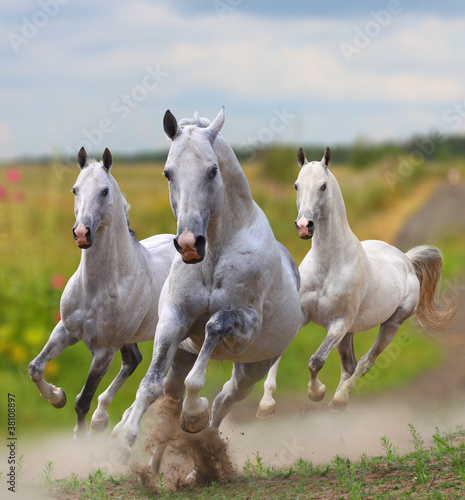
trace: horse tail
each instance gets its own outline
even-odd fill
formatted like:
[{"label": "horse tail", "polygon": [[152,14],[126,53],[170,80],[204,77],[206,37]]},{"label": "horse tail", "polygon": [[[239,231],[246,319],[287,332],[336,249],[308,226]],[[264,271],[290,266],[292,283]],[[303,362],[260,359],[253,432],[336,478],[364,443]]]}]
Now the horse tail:
[{"label": "horse tail", "polygon": [[436,248],[431,246],[423,245],[411,249],[406,254],[413,264],[417,277],[420,283],[420,290],[419,301],[416,312],[417,319],[423,329],[434,332],[452,331],[455,325],[457,304],[444,296],[440,298],[440,304],[436,303],[435,297],[442,270],[442,257],[441,252]]}]

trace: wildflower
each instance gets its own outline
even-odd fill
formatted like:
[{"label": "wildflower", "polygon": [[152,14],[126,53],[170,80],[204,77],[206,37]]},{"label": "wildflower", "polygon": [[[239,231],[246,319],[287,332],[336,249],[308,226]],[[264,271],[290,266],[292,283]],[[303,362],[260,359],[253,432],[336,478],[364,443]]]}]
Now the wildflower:
[{"label": "wildflower", "polygon": [[66,283],[66,278],[65,276],[61,274],[56,274],[58,275],[53,276],[51,280],[51,287],[55,290],[59,290],[63,289]]},{"label": "wildflower", "polygon": [[11,168],[6,171],[6,175],[7,181],[13,184],[18,183],[20,182],[22,177],[21,172],[18,168]]},{"label": "wildflower", "polygon": [[7,190],[4,186],[0,185],[0,199],[6,199],[8,195],[8,191]]}]

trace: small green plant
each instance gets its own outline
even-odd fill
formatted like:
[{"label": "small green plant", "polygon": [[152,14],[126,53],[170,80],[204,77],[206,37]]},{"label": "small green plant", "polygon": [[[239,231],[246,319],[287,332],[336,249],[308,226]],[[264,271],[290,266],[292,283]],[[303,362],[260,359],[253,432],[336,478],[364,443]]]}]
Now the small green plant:
[{"label": "small green plant", "polygon": [[265,467],[263,459],[260,455],[258,451],[257,451],[255,456],[255,460],[251,460],[248,457],[243,467],[243,471],[246,476],[251,476],[256,475],[254,476],[265,477],[266,473],[270,472],[270,468]]},{"label": "small green plant", "polygon": [[424,445],[424,441],[421,436],[412,424],[409,423],[408,426],[410,430],[412,437],[411,442],[414,446],[414,450],[413,454],[415,461],[415,468],[417,473],[416,480],[424,485],[429,479],[426,472],[426,465],[427,455],[425,451]]},{"label": "small green plant", "polygon": [[166,492],[165,477],[163,473],[159,473],[161,474],[158,474],[157,479],[156,481],[158,490],[161,495],[165,496]]},{"label": "small green plant", "polygon": [[435,432],[432,436],[434,440],[439,451],[449,456],[457,470],[458,475],[465,481],[465,461],[463,455],[463,450],[458,447],[454,446],[448,441],[447,437],[441,437],[439,429],[436,425]]},{"label": "small green plant", "polygon": [[106,483],[107,477],[106,473],[99,468],[94,473],[90,473],[87,480],[85,484],[86,492],[86,498],[98,500],[99,499],[105,500],[107,496],[106,493],[107,488]]},{"label": "small green plant", "polygon": [[43,476],[44,482],[46,486],[50,486],[52,482],[52,477],[54,470],[54,462],[50,460],[48,460],[45,465],[43,469]]},{"label": "small green plant", "polygon": [[300,457],[296,462],[294,466],[295,470],[300,474],[307,474],[311,472],[313,468],[312,462],[304,460]]},{"label": "small green plant", "polygon": [[18,459],[17,466],[17,477],[18,483],[20,483],[24,474],[24,456],[25,455],[21,454]]},{"label": "small green plant", "polygon": [[385,451],[388,462],[390,462],[394,459],[397,454],[397,446],[394,446],[390,439],[386,437],[388,436],[383,435],[380,439],[383,450]]}]

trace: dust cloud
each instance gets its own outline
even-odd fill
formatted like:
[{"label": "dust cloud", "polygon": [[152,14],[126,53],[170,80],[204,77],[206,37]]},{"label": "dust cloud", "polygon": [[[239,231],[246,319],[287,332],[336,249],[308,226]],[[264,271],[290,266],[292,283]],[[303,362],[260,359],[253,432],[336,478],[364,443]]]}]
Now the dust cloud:
[{"label": "dust cloud", "polygon": [[413,448],[408,424],[413,424],[429,447],[437,425],[441,432],[450,432],[465,424],[465,399],[436,399],[424,400],[408,391],[363,400],[354,399],[344,413],[333,413],[323,404],[308,403],[304,397],[295,399],[278,399],[277,415],[266,422],[255,419],[255,402],[242,402],[224,421],[220,433],[207,429],[198,434],[189,435],[180,430],[177,418],[159,406],[151,408],[141,423],[140,433],[128,467],[119,465],[108,439],[109,431],[102,436],[90,435],[84,443],[74,443],[71,430],[67,435],[52,433],[34,438],[25,438],[19,442],[23,458],[23,478],[15,498],[30,498],[32,493],[37,500],[47,497],[45,493],[41,494],[34,488],[44,482],[44,467],[49,460],[53,462],[53,479],[69,477],[74,473],[80,479],[100,468],[111,473],[127,473],[129,468],[138,473],[144,482],[156,491],[160,485],[148,466],[153,449],[159,443],[168,442],[159,470],[163,475],[163,488],[176,489],[193,484],[205,484],[211,481],[226,481],[234,479],[234,473],[240,472],[247,459],[254,461],[258,452],[265,466],[278,467],[289,466],[300,458],[311,461],[315,465],[326,463],[338,455],[357,461],[364,454],[381,456],[384,452],[379,438],[386,435],[400,454]]}]

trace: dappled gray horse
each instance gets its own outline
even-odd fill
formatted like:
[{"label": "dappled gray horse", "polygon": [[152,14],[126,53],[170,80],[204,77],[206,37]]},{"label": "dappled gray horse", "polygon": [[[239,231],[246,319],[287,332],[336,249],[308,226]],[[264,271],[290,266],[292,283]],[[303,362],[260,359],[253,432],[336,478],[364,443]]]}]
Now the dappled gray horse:
[{"label": "dappled gray horse", "polygon": [[[299,267],[301,277],[302,327],[311,321],[326,328],[328,336],[311,358],[308,364],[311,376],[308,388],[308,397],[316,402],[324,399],[326,387],[319,381],[318,374],[332,349],[337,346],[341,361],[341,380],[331,403],[331,407],[342,409],[347,405],[356,380],[370,370],[379,354],[389,345],[403,322],[415,314],[421,326],[428,331],[446,331],[451,328],[455,317],[455,305],[442,300],[442,308],[435,305],[434,297],[441,275],[442,257],[438,249],[426,245],[413,248],[406,253],[382,241],[369,240],[360,242],[351,229],[348,222],[342,194],[336,179],[329,169],[331,161],[331,150],[327,148],[321,161],[308,162],[302,147],[298,153],[298,163],[301,168],[296,182],[298,217],[295,224],[302,239],[313,239],[312,247]],[[353,338],[355,333],[373,328],[381,324],[378,335],[369,351],[357,361],[354,353]],[[264,400],[265,404],[270,401],[272,391],[275,387],[276,365],[267,380]]]},{"label": "dappled gray horse", "polygon": [[166,398],[182,406],[180,426],[187,432],[200,432],[209,422],[208,401],[199,395],[204,383],[209,358],[234,361],[232,376],[213,403],[211,426],[216,429],[235,403],[245,398],[295,336],[301,322],[298,269],[288,251],[276,241],[267,218],[253,200],[247,180],[232,150],[219,133],[225,120],[223,109],[209,126],[198,119],[182,121],[182,129],[168,110],[164,118],[164,130],[172,142],[164,173],[169,182],[171,206],[177,221],[176,248],[178,252],[160,298],[160,316],[155,339],[152,363],[138,390],[135,402],[125,413],[121,422],[114,429],[112,437],[127,459],[137,436],[139,422],[150,405],[164,393]]},{"label": "dappled gray horse", "polygon": [[73,234],[77,244],[83,250],[79,267],[67,284],[61,298],[60,308],[61,318],[40,354],[29,364],[29,373],[44,398],[57,408],[62,408],[66,403],[65,391],[46,382],[43,378],[46,363],[80,340],[84,342],[92,355],[92,362],[87,380],[75,403],[77,418],[75,436],[87,432],[86,417],[93,397],[98,386],[110,366],[116,352],[121,350],[122,364],[120,372],[105,392],[99,396],[97,408],[91,420],[91,431],[103,431],[109,423],[107,409],[115,394],[141,361],[142,357],[136,343],[153,339],[158,319],[158,303],[162,286],[167,277],[175,253],[172,242],[174,235],[158,235],[139,242],[130,229],[127,213],[129,206],[121,193],[117,183],[110,173],[112,158],[109,150],[105,149],[101,162],[88,163],[86,151],[82,147],[77,158],[81,171],[74,186],[76,222],[73,229]]}]

